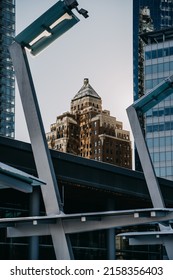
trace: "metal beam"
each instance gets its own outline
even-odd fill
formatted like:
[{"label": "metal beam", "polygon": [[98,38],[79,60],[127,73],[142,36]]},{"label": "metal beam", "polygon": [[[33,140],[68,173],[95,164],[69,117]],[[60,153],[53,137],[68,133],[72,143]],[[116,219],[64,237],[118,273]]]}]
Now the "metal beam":
[{"label": "metal beam", "polygon": [[152,201],[153,207],[165,207],[165,206],[158,181],[155,172],[149,152],[143,134],[139,121],[137,113],[133,105],[127,108],[127,112],[130,123],[134,138],[136,146],[139,156],[144,174],[146,182],[147,182],[148,190]]},{"label": "metal beam", "polygon": [[139,209],[137,210],[115,211],[92,213],[71,214],[65,215],[41,216],[21,218],[6,218],[0,219],[0,227],[8,227],[8,236],[13,237],[21,236],[42,235],[49,235],[49,226],[55,226],[60,219],[64,229],[65,234],[98,230],[123,227],[128,226],[154,223],[163,222],[168,222],[173,220],[173,209],[154,209],[154,216],[153,213],[153,209]]},{"label": "metal beam", "polygon": [[118,234],[117,236],[121,236],[124,239],[129,239],[129,244],[132,245],[153,245],[160,244],[164,245],[165,239],[170,240],[172,243],[173,239],[173,232],[164,230],[166,231],[161,231],[143,232],[135,232]]},{"label": "metal beam", "polygon": [[[41,178],[47,183],[47,187],[41,187],[44,203],[47,215],[55,214],[59,214],[62,209],[62,205],[58,187],[50,154],[48,148],[41,116],[35,90],[25,49],[21,47],[18,43],[14,42],[9,48],[14,68],[19,90],[24,112],[32,147],[34,157],[38,175]],[[54,226],[50,226],[50,231],[52,238],[57,259],[70,259],[70,256],[66,239],[64,231],[61,223],[56,225],[56,231]]]},{"label": "metal beam", "polygon": [[173,75],[164,80],[143,96],[133,103],[133,106],[137,112],[141,112],[144,113],[146,112],[155,106],[160,102],[169,96],[173,93]]},{"label": "metal beam", "polygon": [[1,162],[0,163],[0,189],[7,188],[13,188],[20,191],[27,193],[31,193],[33,190],[33,185],[34,187],[36,186],[45,185],[45,183],[39,179],[29,174],[18,169],[12,167]]},{"label": "metal beam", "polygon": [[[138,116],[146,112],[161,101],[168,96],[173,93],[173,76],[171,76],[158,85],[152,90],[147,94],[140,99],[135,102],[129,107],[127,108],[127,112],[137,149],[140,160],[144,174],[146,180],[149,193],[152,201],[153,207],[165,207],[165,205],[158,181],[155,172],[148,148],[141,128],[140,123]],[[169,240],[165,236],[164,243],[167,253],[169,259],[173,259],[173,242]],[[173,233],[173,229],[168,225],[166,229]],[[161,231],[164,230],[163,226],[160,224],[159,226]]]},{"label": "metal beam", "polygon": [[33,189],[33,187],[29,184],[25,182],[15,178],[10,177],[9,175],[1,174],[0,175],[0,189],[7,188],[11,188],[27,193],[31,193]]}]

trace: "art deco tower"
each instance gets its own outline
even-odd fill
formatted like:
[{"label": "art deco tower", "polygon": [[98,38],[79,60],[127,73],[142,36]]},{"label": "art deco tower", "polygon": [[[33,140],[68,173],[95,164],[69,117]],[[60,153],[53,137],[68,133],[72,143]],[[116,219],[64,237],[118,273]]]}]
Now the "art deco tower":
[{"label": "art deco tower", "polygon": [[47,132],[47,139],[49,148],[73,154],[90,159],[101,161],[132,169],[132,151],[129,131],[124,130],[122,122],[118,121],[115,117],[111,116],[109,110],[102,110],[102,99],[90,84],[88,79],[85,79],[82,87],[73,98],[71,101],[71,111],[58,116],[55,123],[51,125],[49,134]]}]

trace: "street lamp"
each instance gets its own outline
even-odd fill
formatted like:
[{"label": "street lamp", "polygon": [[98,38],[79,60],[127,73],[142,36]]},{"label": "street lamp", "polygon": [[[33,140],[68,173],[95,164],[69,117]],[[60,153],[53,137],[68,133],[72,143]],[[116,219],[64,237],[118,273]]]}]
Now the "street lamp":
[{"label": "street lamp", "polygon": [[88,13],[86,10],[82,9],[79,10],[77,1],[71,0],[67,0],[65,1],[59,1],[49,9],[31,24],[18,35],[15,37],[15,41],[23,47],[25,47],[30,51],[32,55],[36,55],[48,46],[55,40],[67,31],[76,24],[80,20],[76,16],[72,11],[72,9],[77,9],[78,13],[83,15],[85,18],[88,17]]},{"label": "street lamp", "polygon": [[[60,0],[18,35],[14,38],[14,42],[9,48],[15,72],[17,82],[24,112],[29,134],[38,176],[43,179],[43,181],[47,183],[47,187],[41,186],[41,190],[45,207],[46,213],[49,216],[54,214],[59,215],[63,212],[63,207],[51,157],[47,144],[45,133],[35,89],[26,53],[26,47],[34,56],[44,49],[60,36],[76,24],[79,20],[71,10],[75,9],[86,18],[88,16],[86,10],[82,9],[79,10],[77,1],[71,0]],[[68,259],[72,258],[70,246],[65,234],[61,221],[54,225],[50,225],[50,230],[57,259]]]}]

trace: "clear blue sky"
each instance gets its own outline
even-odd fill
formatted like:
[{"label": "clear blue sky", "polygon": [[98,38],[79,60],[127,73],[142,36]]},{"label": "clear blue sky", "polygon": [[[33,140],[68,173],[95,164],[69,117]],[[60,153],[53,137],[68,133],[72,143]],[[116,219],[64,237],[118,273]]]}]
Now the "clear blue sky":
[{"label": "clear blue sky", "polygon": [[[126,113],[126,108],[132,103],[133,97],[132,70],[132,0],[78,0],[79,6],[89,11],[89,18],[86,19],[79,15],[80,22],[58,39],[48,48],[42,53],[36,57],[29,58],[32,73],[41,110],[45,131],[49,131],[50,124],[55,122],[57,115],[70,110],[70,101],[82,86],[84,78],[89,78],[90,84],[102,98],[103,109],[110,110],[111,114],[124,123],[124,129],[131,130]],[[16,35],[49,8],[58,1],[52,0],[16,0]],[[19,97],[18,90],[16,90],[16,138],[23,141],[30,142],[27,131],[22,108]]]}]

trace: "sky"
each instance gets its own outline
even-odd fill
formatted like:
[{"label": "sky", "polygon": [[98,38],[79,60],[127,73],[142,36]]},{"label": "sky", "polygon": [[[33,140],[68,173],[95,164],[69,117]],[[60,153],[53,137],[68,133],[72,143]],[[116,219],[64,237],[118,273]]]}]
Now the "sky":
[{"label": "sky", "polygon": [[[59,38],[46,49],[36,57],[28,56],[44,126],[46,132],[50,131],[50,125],[56,121],[56,116],[70,110],[70,104],[71,100],[80,89],[82,87],[84,78],[88,78],[90,84],[101,97],[103,109],[110,110],[111,115],[117,118],[118,121],[123,121],[123,129],[130,130],[130,126],[126,112],[126,108],[133,103],[132,52],[132,0],[78,0],[79,7],[88,10],[89,17],[86,19],[73,10],[73,11],[81,21],[77,24]],[[52,0],[16,0],[16,35],[19,33],[50,7],[58,1]],[[16,118],[16,139],[26,142],[30,142],[17,86],[16,87],[16,106],[15,110]]]}]

